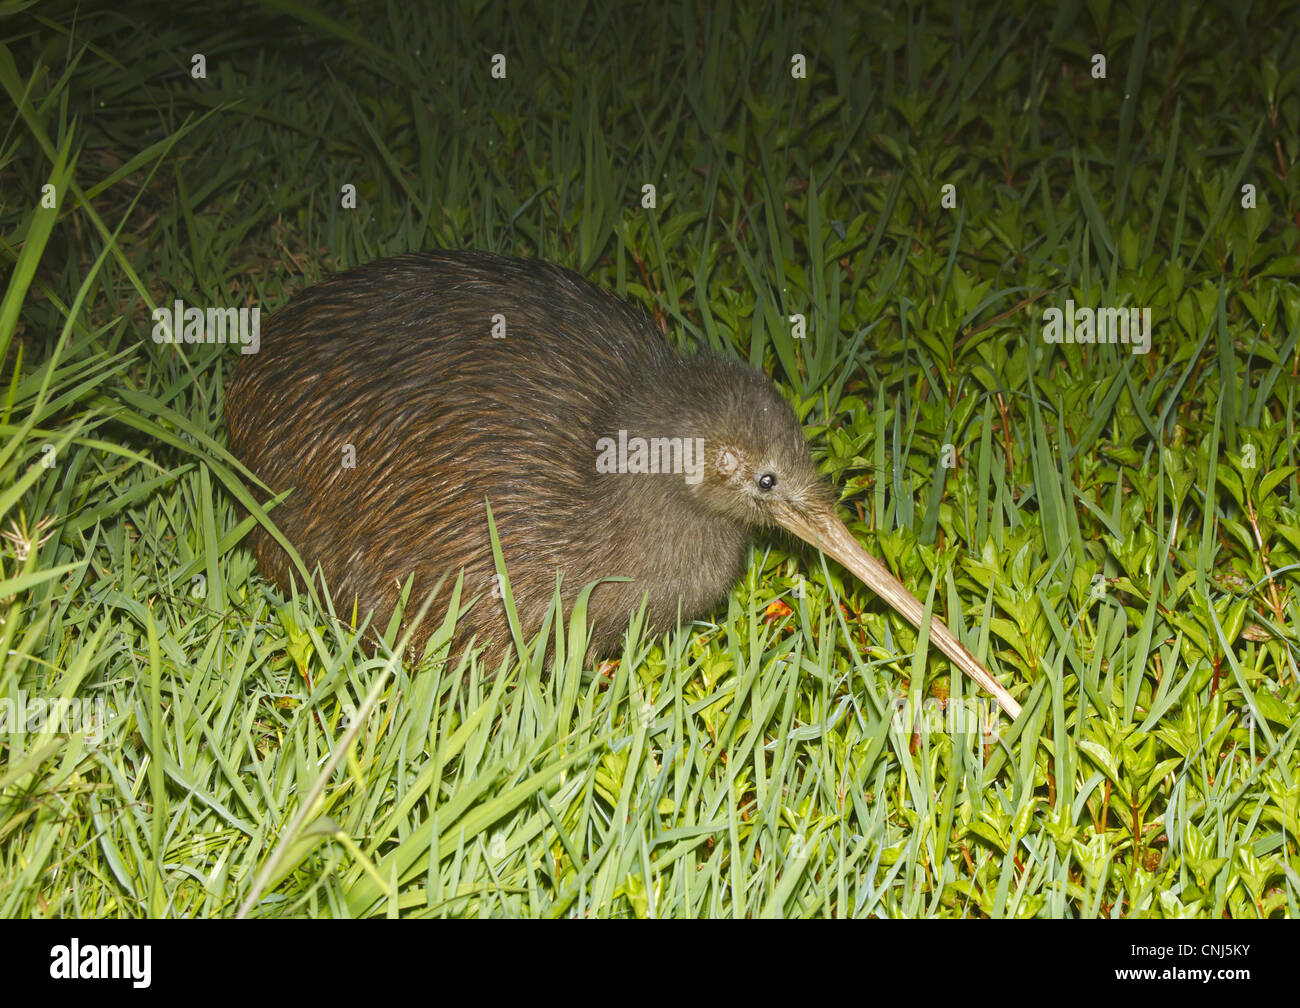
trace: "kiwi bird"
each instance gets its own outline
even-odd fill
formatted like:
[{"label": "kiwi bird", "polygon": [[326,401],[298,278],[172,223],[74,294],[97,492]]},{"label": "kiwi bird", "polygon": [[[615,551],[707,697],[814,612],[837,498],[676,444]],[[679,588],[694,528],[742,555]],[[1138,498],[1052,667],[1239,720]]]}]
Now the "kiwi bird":
[{"label": "kiwi bird", "polygon": [[[501,657],[511,640],[489,538],[487,506],[494,518],[520,626],[528,638],[541,629],[558,587],[566,612],[584,586],[604,578],[589,597],[590,659],[618,649],[632,614],[645,604],[648,630],[658,633],[710,612],[724,600],[743,572],[749,544],[766,529],[784,528],[841,564],[919,629],[925,606],[858,543],[835,513],[835,494],[818,473],[794,412],[765,375],[738,361],[714,354],[680,356],[643,313],[563,267],[482,252],[443,251],[402,255],[336,274],[300,294],[264,324],[260,352],[242,357],[225,396],[231,452],[273,492],[292,491],[270,516],[314,575],[318,568],[337,605],[383,630],[411,576],[410,614],[429,596],[446,601],[460,571],[466,596],[479,595],[457,625],[458,647],[476,641]],[[1015,718],[1020,706],[941,622],[930,623],[930,640]],[[261,570],[286,590],[297,568],[260,526],[252,542]],[[417,654],[436,621],[413,634]]]}]

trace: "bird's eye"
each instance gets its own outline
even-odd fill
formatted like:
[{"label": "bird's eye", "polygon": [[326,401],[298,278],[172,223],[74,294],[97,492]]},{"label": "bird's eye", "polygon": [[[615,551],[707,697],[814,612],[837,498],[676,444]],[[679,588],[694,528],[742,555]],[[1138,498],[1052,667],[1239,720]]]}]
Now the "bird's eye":
[{"label": "bird's eye", "polygon": [[777,485],[777,479],[775,475],[771,473],[762,473],[757,478],[756,483],[762,491],[770,491]]}]

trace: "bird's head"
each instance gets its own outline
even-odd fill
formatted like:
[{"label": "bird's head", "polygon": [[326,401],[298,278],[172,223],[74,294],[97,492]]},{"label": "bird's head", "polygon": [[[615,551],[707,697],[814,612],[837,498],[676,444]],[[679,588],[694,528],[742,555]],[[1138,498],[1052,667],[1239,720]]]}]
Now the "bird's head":
[{"label": "bird's head", "polygon": [[[697,439],[702,448],[700,480],[684,485],[695,503],[718,517],[755,529],[779,526],[840,563],[916,626],[923,624],[925,608],[887,568],[861,546],[835,513],[835,494],[816,470],[800,425],[793,411],[766,376],[740,363],[720,358],[698,358],[685,362],[671,389],[663,389],[661,402],[670,404],[668,415],[677,415],[684,433]],[[961,668],[994,694],[1012,718],[1019,714],[1019,706],[940,621],[930,626],[931,639]]]},{"label": "bird's head", "polygon": [[791,527],[792,516],[834,513],[834,494],[817,471],[801,427],[791,407],[766,376],[740,363],[718,359],[709,361],[697,371],[708,394],[698,397],[682,416],[698,434],[702,448],[700,482],[687,487],[699,507],[749,528]]}]

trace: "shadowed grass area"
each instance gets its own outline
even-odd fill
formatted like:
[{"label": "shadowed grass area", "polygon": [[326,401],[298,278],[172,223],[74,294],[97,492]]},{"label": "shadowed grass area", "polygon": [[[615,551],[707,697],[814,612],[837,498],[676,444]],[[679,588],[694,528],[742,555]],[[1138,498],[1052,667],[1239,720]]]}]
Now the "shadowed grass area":
[{"label": "shadowed grass area", "polygon": [[[0,309],[0,911],[3,916],[745,916],[1296,916],[1300,906],[1300,603],[1300,254],[1300,26],[1283,5],[1188,4],[1146,15],[1106,2],[1046,10],[1027,2],[914,7],[596,4],[538,14],[522,4],[207,7],[201,13],[54,2],[0,13],[0,82],[10,109],[0,150],[0,252],[8,279]],[[223,448],[222,393],[239,347],[155,342],[151,311],[174,303],[273,309],[332,269],[426,247],[473,247],[547,258],[579,270],[644,307],[680,345],[734,352],[772,375],[797,409],[854,534],[944,619],[1026,708],[1013,727],[939,656],[915,656],[917,634],[834,565],[779,538],[764,542],[716,620],[649,640],[634,620],[618,665],[585,669],[583,612],[555,614],[553,675],[538,649],[500,670],[448,653],[455,613],[425,614],[439,628],[419,666],[365,654],[325,598],[283,596],[259,577],[244,546],[245,476]],[[1150,346],[1055,341],[1060,315],[1149,308]]]}]

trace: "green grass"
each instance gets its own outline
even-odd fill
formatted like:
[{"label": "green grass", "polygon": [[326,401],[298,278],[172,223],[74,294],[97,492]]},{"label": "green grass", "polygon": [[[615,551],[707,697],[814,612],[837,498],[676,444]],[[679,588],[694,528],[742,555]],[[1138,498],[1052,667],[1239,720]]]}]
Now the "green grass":
[{"label": "green grass", "polygon": [[[0,310],[0,703],[38,713],[0,733],[0,916],[257,916],[1296,916],[1300,911],[1300,438],[1300,72],[1293,68],[1300,27],[1283,6],[1188,4],[1150,14],[1101,1],[1046,11],[1029,1],[909,8],[596,5],[537,16],[521,4],[467,3],[439,12],[338,2],[323,16],[287,2],[172,19],[165,4],[130,20],[97,3],[0,9],[0,81],[10,109],[0,141],[0,251],[9,277]],[[282,596],[255,572],[235,503],[251,501],[221,428],[221,390],[237,358],[232,347],[155,345],[149,311],[170,302],[275,307],[329,270],[412,248],[485,247],[569,264],[644,306],[684,347],[728,348],[771,374],[794,403],[854,532],[947,621],[1026,706],[1017,723],[954,725],[949,715],[988,707],[939,657],[915,658],[916,634],[840,571],[782,541],[765,542],[716,620],[652,640],[634,623],[616,669],[583,669],[583,612],[556,615],[554,674],[533,657],[498,671],[448,658],[446,613],[421,667],[365,655],[322,598]],[[1082,305],[1152,309],[1152,352],[1044,342],[1044,310]],[[47,715],[62,699],[106,715],[90,732]],[[508,77],[491,79],[491,54],[506,53]],[[356,186],[357,210],[340,209],[341,186]],[[208,77],[190,77],[192,53],[206,55]],[[790,76],[794,52],[807,55],[807,79]]]}]

